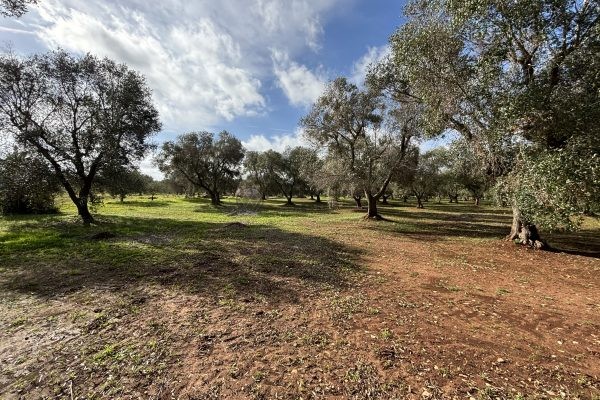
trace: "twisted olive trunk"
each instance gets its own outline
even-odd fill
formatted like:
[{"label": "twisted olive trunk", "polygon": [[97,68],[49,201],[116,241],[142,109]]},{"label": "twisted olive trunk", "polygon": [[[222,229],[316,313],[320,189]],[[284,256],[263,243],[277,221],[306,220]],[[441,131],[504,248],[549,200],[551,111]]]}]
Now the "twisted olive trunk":
[{"label": "twisted olive trunk", "polygon": [[513,221],[510,234],[506,238],[506,240],[515,241],[523,245],[532,247],[538,249],[547,249],[548,247],[546,241],[541,238],[537,229],[536,225],[525,220],[517,206],[513,207]]}]

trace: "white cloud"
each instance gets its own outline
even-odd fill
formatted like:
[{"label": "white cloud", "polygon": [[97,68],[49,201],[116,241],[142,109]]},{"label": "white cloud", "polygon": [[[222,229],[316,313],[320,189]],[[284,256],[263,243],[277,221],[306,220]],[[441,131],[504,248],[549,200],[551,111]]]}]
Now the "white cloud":
[{"label": "white cloud", "polygon": [[287,147],[307,146],[308,144],[304,137],[301,129],[297,129],[294,133],[267,136],[260,134],[251,135],[249,139],[241,142],[245,149],[251,151],[265,151],[271,149],[282,153]]},{"label": "white cloud", "polygon": [[377,47],[369,47],[367,52],[358,60],[354,63],[352,69],[352,73],[350,77],[350,81],[357,85],[363,85],[366,75],[370,66],[375,64],[383,59],[390,54],[390,49],[388,45]]},{"label": "white cloud", "polygon": [[164,179],[164,175],[158,168],[154,163],[154,158],[157,154],[152,152],[146,155],[139,163],[138,166],[141,173],[145,174],[150,176],[156,180],[160,180]]},{"label": "white cloud", "polygon": [[[60,47],[77,53],[90,52],[124,62],[144,74],[153,91],[165,128],[174,130],[191,129],[208,129],[216,124],[242,116],[262,115],[268,110],[262,82],[273,78],[273,60],[270,48],[278,48],[293,56],[307,49],[317,50],[323,30],[321,22],[325,14],[335,6],[352,0],[227,0],[218,2],[211,0],[165,0],[161,2],[104,0],[87,1],[73,0],[43,0],[26,17],[27,29],[33,28],[41,41],[51,48]],[[281,72],[290,76],[286,84],[294,85],[305,76],[311,77],[310,70],[291,62]],[[299,97],[295,101],[305,103],[307,97]],[[310,92],[315,90],[310,84],[305,89]]]},{"label": "white cloud", "polygon": [[277,50],[273,50],[272,54],[274,66],[274,72],[277,78],[277,85],[284,92],[291,105],[307,107],[311,105],[322,93],[325,87],[326,81],[325,75],[313,72],[305,66],[290,60],[288,54]]}]

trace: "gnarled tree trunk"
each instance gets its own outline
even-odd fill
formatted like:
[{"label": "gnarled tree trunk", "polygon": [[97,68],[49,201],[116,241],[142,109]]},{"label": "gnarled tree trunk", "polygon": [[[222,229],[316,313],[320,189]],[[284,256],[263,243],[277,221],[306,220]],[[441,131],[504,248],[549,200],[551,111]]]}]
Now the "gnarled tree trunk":
[{"label": "gnarled tree trunk", "polygon": [[378,200],[376,196],[373,196],[367,193],[366,195],[368,202],[368,210],[367,215],[365,215],[366,220],[367,219],[381,219],[381,217],[378,213],[377,208],[377,202]]},{"label": "gnarled tree trunk", "polygon": [[423,204],[422,199],[420,196],[416,196],[417,202],[417,208],[421,208],[420,209],[424,208]]},{"label": "gnarled tree trunk", "polygon": [[93,223],[95,222],[94,219],[89,211],[87,197],[83,197],[85,198],[81,198],[75,203],[78,211],[79,216],[82,218],[84,225],[88,226]]},{"label": "gnarled tree trunk", "polygon": [[316,196],[316,203],[321,203],[321,200],[320,193],[317,193]]},{"label": "gnarled tree trunk", "polygon": [[211,204],[215,206],[217,206],[221,204],[219,196],[216,192],[210,192],[209,194],[211,198]]},{"label": "gnarled tree trunk", "polygon": [[362,209],[362,206],[361,197],[355,196],[352,197],[354,198],[357,209]]},{"label": "gnarled tree trunk", "polygon": [[516,241],[520,244],[532,247],[538,249],[544,249],[548,248],[547,243],[540,236],[536,226],[524,219],[520,211],[517,207],[513,207],[513,221],[510,234],[506,238],[505,240]]}]

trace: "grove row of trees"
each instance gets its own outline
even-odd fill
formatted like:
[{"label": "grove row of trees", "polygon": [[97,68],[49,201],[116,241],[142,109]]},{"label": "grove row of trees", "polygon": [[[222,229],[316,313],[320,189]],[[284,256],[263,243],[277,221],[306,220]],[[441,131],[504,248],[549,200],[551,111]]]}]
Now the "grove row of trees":
[{"label": "grove row of trees", "polygon": [[[225,131],[216,138],[207,132],[185,134],[163,145],[156,163],[169,179],[207,193],[215,204],[243,178],[265,195],[277,191],[291,201],[299,189],[317,196],[325,190],[334,196],[345,194],[367,201],[367,218],[379,218],[377,204],[393,190],[408,190],[419,200],[442,188],[448,197],[455,199],[459,189],[467,189],[476,200],[485,189],[493,188],[499,201],[513,208],[513,228],[508,238],[537,248],[545,245],[537,229],[577,228],[579,215],[598,213],[600,206],[600,54],[600,0],[474,0],[467,2],[444,0],[413,0],[405,7],[406,21],[390,38],[390,56],[371,67],[363,84],[358,87],[342,77],[332,80],[299,124],[315,149],[297,148],[283,152],[245,153],[240,141]],[[94,222],[88,208],[95,184],[102,176],[127,171],[152,147],[148,139],[162,128],[144,77],[122,64],[88,55],[77,58],[63,51],[23,58],[10,54],[0,55],[0,129],[22,151],[32,152],[42,167],[50,169],[53,178],[72,200],[85,224]],[[454,131],[461,139],[449,149],[419,154],[417,144],[423,139],[443,135]],[[15,8],[12,16],[24,12],[26,8]]]}]

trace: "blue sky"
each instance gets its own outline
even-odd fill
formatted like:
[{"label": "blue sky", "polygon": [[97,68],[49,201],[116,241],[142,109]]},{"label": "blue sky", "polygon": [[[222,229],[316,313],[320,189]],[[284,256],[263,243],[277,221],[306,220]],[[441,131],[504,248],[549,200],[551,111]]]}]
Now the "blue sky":
[{"label": "blue sky", "polygon": [[[159,3],[142,0],[40,0],[39,4],[21,19],[0,18],[0,42],[17,52],[27,54],[60,47],[75,53],[90,52],[126,63],[146,75],[165,128],[155,139],[157,143],[175,138],[179,134],[195,130],[219,131],[225,129],[239,137],[249,149],[262,150],[300,144],[302,140],[296,125],[327,81],[341,75],[360,81],[366,66],[385,54],[388,37],[402,22],[403,1],[381,0],[164,0]],[[149,158],[142,163],[143,171],[157,176]]]}]

